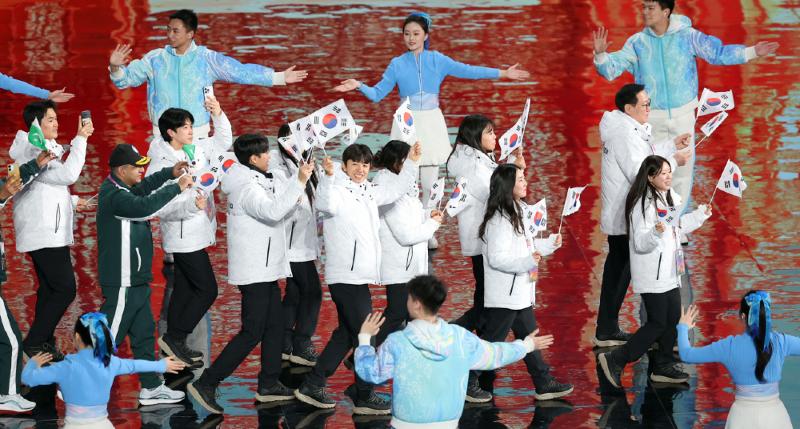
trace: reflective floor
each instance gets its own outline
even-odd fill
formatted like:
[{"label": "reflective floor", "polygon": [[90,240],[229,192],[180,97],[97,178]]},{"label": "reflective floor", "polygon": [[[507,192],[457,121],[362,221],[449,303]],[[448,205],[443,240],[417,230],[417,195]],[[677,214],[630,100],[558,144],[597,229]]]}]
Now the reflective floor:
[{"label": "reflective floor", "polygon": [[[626,370],[623,392],[601,383],[590,341],[594,328],[607,241],[599,229],[600,145],[597,126],[603,111],[612,109],[614,92],[632,79],[628,74],[611,83],[595,74],[591,53],[591,29],[601,23],[609,27],[614,49],[642,26],[639,0],[535,0],[523,2],[491,0],[479,2],[435,2],[428,11],[433,17],[432,47],[467,63],[503,67],[519,62],[533,74],[527,82],[446,80],[440,98],[452,136],[463,115],[480,112],[493,118],[500,135],[515,122],[528,96],[532,101],[525,142],[530,192],[535,200],[547,196],[553,231],[567,186],[591,185],[583,194],[581,211],[563,220],[564,247],[544,262],[537,290],[537,318],[544,332],[556,334],[556,345],[544,354],[558,378],[575,384],[575,392],[564,401],[536,402],[522,363],[500,370],[493,405],[465,408],[461,428],[522,427],[723,427],[733,395],[730,377],[720,365],[687,366],[692,378],[688,387],[658,386],[647,382],[647,359]],[[214,88],[237,133],[258,132],[274,136],[279,125],[339,98],[328,90],[347,77],[375,83],[391,58],[404,52],[399,26],[413,6],[401,1],[382,1],[373,6],[337,5],[330,1],[292,5],[274,1],[227,2],[123,1],[89,2],[66,0],[0,2],[1,47],[0,71],[49,89],[66,87],[78,97],[59,107],[61,144],[70,141],[80,110],[90,109],[97,129],[90,141],[84,175],[71,189],[78,195],[93,196],[108,172],[106,161],[113,145],[125,141],[146,150],[150,127],[145,110],[145,87],[119,92],[109,81],[106,69],[110,51],[117,42],[133,42],[135,57],[165,44],[164,28],[168,11],[191,3],[201,15],[198,42],[247,62],[257,62],[282,70],[294,64],[311,71],[308,81],[274,89],[219,83]],[[742,200],[718,192],[714,199],[714,216],[692,236],[686,252],[692,276],[682,295],[699,306],[703,314],[695,341],[700,344],[738,332],[735,310],[744,291],[756,287],[772,292],[774,328],[795,335],[800,324],[799,174],[800,66],[800,5],[791,0],[680,0],[676,12],[690,16],[697,28],[731,43],[780,42],[778,55],[740,66],[722,67],[699,62],[701,87],[734,91],[736,109],[699,151],[694,198],[706,202],[727,159],[737,161],[749,185]],[[333,412],[319,412],[294,402],[257,407],[253,401],[259,367],[256,349],[238,371],[221,386],[221,402],[226,411],[221,427],[386,427],[389,420],[353,418],[350,401],[342,393],[353,375],[343,367],[330,379],[331,391],[340,403]],[[119,377],[108,408],[116,427],[217,427],[221,422],[210,419],[188,400],[178,408],[136,409],[137,378]],[[77,218],[73,256],[79,287],[78,296],[57,330],[63,348],[70,349],[70,331],[79,313],[97,309],[101,301],[96,273],[96,244],[93,213],[80,213]],[[442,313],[448,319],[459,315],[471,304],[472,275],[469,261],[460,255],[455,223],[449,222],[438,233],[440,249],[432,255],[432,270],[446,280],[452,291]],[[216,356],[239,328],[239,292],[226,282],[225,216],[219,215],[218,245],[210,250],[222,291],[209,316],[211,356]],[[25,333],[33,318],[36,283],[30,258],[14,251],[11,216],[8,207],[2,217],[10,275],[2,293]],[[399,101],[395,92],[376,105],[354,92],[344,96],[351,112],[365,129],[363,140],[375,148],[387,141],[391,116]],[[40,405],[32,417],[0,417],[0,427],[55,427],[64,410],[49,389],[35,389],[30,396]],[[30,99],[3,92],[0,107],[0,139],[9,145],[17,129],[22,128],[21,110]],[[795,425],[800,425],[800,359],[789,359],[784,368],[781,394]],[[154,314],[159,314],[170,271],[156,251],[152,302]],[[321,349],[337,319],[326,289],[316,344]],[[632,331],[638,326],[638,298],[631,294],[623,307],[623,325]],[[304,376],[302,368],[285,368],[284,383],[295,387]],[[373,288],[374,307],[384,306],[384,289]],[[170,378],[169,382],[182,387],[190,377]]]}]

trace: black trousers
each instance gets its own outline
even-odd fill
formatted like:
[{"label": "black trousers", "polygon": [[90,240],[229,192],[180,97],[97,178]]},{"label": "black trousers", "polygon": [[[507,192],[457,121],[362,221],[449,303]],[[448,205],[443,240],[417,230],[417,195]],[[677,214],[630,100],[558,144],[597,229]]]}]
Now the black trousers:
[{"label": "black trousers", "polygon": [[[537,324],[534,311],[532,307],[519,310],[513,310],[501,308],[484,308],[483,313],[483,331],[480,337],[486,341],[492,342],[505,341],[509,331],[513,332],[515,339],[522,340],[537,328]],[[532,379],[534,386],[541,386],[552,378],[549,374],[550,368],[544,361],[540,351],[536,350],[526,355],[523,360]],[[495,371],[482,371],[480,375],[480,384],[482,389],[492,392],[494,379],[496,378]]]},{"label": "black trousers", "polygon": [[[363,323],[372,310],[371,295],[367,284],[356,285],[348,284],[329,284],[329,290],[333,301],[337,309],[338,325],[332,334],[326,346],[319,356],[316,364],[306,379],[309,384],[322,387],[326,385],[326,381],[336,370],[349,351],[358,345],[358,334]],[[374,386],[362,380],[355,373],[355,380],[359,396],[363,397],[371,392]]]},{"label": "black trousers", "polygon": [[273,282],[257,283],[239,286],[242,295],[241,302],[241,329],[227,345],[213,363],[202,375],[203,382],[215,385],[232,374],[235,370],[246,358],[256,345],[261,344],[261,368],[258,378],[258,388],[269,388],[277,382],[281,372],[281,357],[283,322],[282,318],[281,293],[277,283]]},{"label": "black trousers", "polygon": [[287,278],[284,298],[282,303],[284,322],[284,345],[292,345],[293,350],[303,349],[309,345],[317,326],[322,299],[322,290],[318,272],[314,260],[304,262],[291,262],[292,277]]},{"label": "black trousers", "polygon": [[25,347],[37,347],[46,342],[54,342],[54,332],[59,322],[76,295],[76,282],[68,246],[54,248],[46,248],[28,252],[33,262],[39,283],[34,318],[26,338],[23,342]]},{"label": "black trousers", "polygon": [[408,293],[408,288],[406,283],[386,285],[387,306],[383,313],[385,320],[376,337],[376,345],[382,344],[388,336],[388,335],[401,329],[405,323],[410,320],[407,307]]},{"label": "black trousers", "polygon": [[475,280],[475,289],[473,295],[473,306],[460,317],[452,323],[460,326],[470,331],[480,332],[481,317],[481,313],[484,307],[484,279],[483,258],[481,254],[477,256],[471,256],[473,276]]},{"label": "black trousers", "polygon": [[596,331],[597,336],[605,336],[613,334],[619,330],[618,319],[619,313],[631,280],[630,267],[629,242],[627,235],[608,235],[609,252],[604,265]]},{"label": "black trousers", "polygon": [[676,362],[673,352],[677,335],[676,326],[680,318],[681,303],[680,288],[675,288],[666,292],[660,293],[646,293],[640,294],[647,313],[647,321],[632,337],[620,350],[629,362],[633,362],[645,354],[652,344],[657,341],[659,345],[658,351],[654,354],[657,366]]},{"label": "black trousers", "polygon": [[167,316],[167,336],[177,340],[185,340],[204,316],[218,296],[218,287],[209,257],[205,249],[187,253],[174,253],[175,278],[173,290],[169,305]]}]

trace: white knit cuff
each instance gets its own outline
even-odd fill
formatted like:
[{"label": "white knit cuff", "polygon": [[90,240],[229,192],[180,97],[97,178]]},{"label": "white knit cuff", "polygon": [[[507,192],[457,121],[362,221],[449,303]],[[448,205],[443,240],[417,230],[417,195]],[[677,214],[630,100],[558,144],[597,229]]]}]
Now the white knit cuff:
[{"label": "white knit cuff", "polygon": [[286,85],[286,81],[285,74],[284,72],[274,72],[273,75],[273,86],[282,86]]},{"label": "white knit cuff", "polygon": [[535,344],[532,338],[533,337],[527,336],[523,341],[523,345],[524,345],[527,351],[527,353],[532,353],[535,349]]},{"label": "white knit cuff", "polygon": [[359,346],[364,346],[362,345],[370,346],[371,335],[366,333],[359,333],[358,336]]}]

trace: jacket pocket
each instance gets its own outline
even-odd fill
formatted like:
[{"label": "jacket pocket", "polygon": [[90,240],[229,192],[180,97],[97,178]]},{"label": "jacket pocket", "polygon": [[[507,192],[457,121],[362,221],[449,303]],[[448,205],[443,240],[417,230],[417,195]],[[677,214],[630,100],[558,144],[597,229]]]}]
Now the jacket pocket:
[{"label": "jacket pocket", "polygon": [[293,221],[291,225],[290,235],[289,239],[289,243],[288,248],[291,249],[293,240],[293,236],[295,228],[296,222],[297,221]]},{"label": "jacket pocket", "polygon": [[413,260],[413,246],[410,246],[407,255],[405,267],[405,270],[408,271],[410,267]]},{"label": "jacket pocket", "polygon": [[659,280],[660,274],[660,268],[662,260],[663,254],[663,252],[662,251],[659,255],[658,265],[657,266],[657,273],[656,280]]},{"label": "jacket pocket", "polygon": [[61,215],[60,210],[60,203],[58,203],[56,208],[55,219],[55,227],[54,234],[57,234],[59,229],[60,219]]},{"label": "jacket pocket", "polygon": [[269,262],[271,250],[271,237],[269,237],[268,242],[267,252],[266,257],[266,266],[269,266]]},{"label": "jacket pocket", "polygon": [[511,287],[509,292],[509,296],[511,296],[513,294],[513,290],[514,288],[517,275],[518,274],[514,274],[514,278],[513,276]]},{"label": "jacket pocket", "polygon": [[350,271],[353,271],[357,252],[357,241],[354,241],[354,243],[352,259]]},{"label": "jacket pocket", "polygon": [[138,273],[141,269],[142,260],[140,252],[138,247],[136,247],[135,250],[137,257],[137,271]]}]

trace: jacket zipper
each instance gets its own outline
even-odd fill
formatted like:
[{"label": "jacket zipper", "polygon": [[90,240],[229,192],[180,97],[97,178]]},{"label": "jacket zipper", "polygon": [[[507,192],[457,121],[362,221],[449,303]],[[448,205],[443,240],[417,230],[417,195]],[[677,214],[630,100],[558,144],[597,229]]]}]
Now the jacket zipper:
[{"label": "jacket zipper", "polygon": [[672,119],[671,112],[671,101],[669,97],[669,90],[665,68],[663,48],[663,38],[658,38],[659,44],[659,48],[661,59],[661,67],[663,82],[664,82],[665,96],[667,103],[666,107],[668,111],[668,115],[669,119]]},{"label": "jacket zipper", "polygon": [[408,271],[411,265],[411,263],[413,259],[413,246],[411,246],[408,251],[407,254],[406,265],[405,270]]},{"label": "jacket zipper", "polygon": [[512,280],[512,284],[510,290],[509,295],[510,297],[513,293],[513,291],[515,284],[515,282],[517,274],[514,274],[514,276]]},{"label": "jacket zipper", "polygon": [[56,218],[56,222],[54,234],[57,234],[59,229],[60,219],[60,203],[57,204]]},{"label": "jacket zipper", "polygon": [[296,221],[293,221],[291,226],[289,244],[289,249],[291,249],[293,240],[293,235],[295,227]]},{"label": "jacket zipper", "polygon": [[183,236],[183,221],[184,223],[183,219],[181,219],[180,224],[180,237],[182,240]]},{"label": "jacket zipper", "polygon": [[356,256],[357,248],[357,241],[354,241],[354,244],[353,253],[350,271],[353,271],[354,269],[354,265]]},{"label": "jacket zipper", "polygon": [[138,247],[135,248],[135,249],[137,257],[137,272],[139,272],[141,268],[141,257],[140,252]]},{"label": "jacket zipper", "polygon": [[660,268],[662,260],[663,253],[662,251],[659,255],[659,258],[657,270],[657,275],[656,280],[659,280],[660,274]]},{"label": "jacket zipper", "polygon": [[266,260],[266,266],[270,265],[269,264],[269,260],[271,248],[271,237],[269,237],[268,244]]}]

